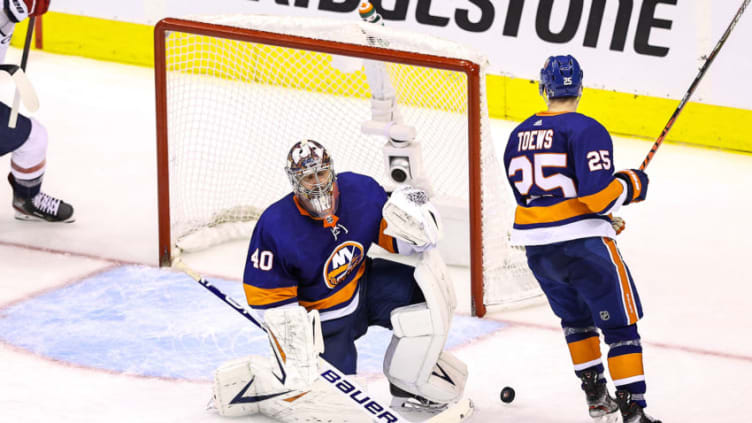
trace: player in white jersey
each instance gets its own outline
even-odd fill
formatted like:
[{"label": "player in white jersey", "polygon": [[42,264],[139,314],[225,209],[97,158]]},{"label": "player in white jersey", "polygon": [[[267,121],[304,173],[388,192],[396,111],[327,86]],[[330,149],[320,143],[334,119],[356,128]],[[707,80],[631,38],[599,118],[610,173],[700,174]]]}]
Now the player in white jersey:
[{"label": "player in white jersey", "polygon": [[[48,135],[44,126],[35,119],[19,114],[15,128],[10,128],[8,124],[12,109],[0,101],[0,156],[11,153],[11,167],[8,179],[13,191],[12,205],[17,219],[24,220],[56,222],[74,222],[72,205],[40,191],[46,165],[46,158]],[[8,46],[16,24],[32,16],[40,16],[48,10],[50,0],[4,0],[0,14],[0,61],[4,62]]]},{"label": "player in white jersey", "polygon": [[[619,408],[624,423],[660,423],[644,414],[646,385],[642,357],[642,348],[636,322],[643,316],[642,306],[632,277],[613,239],[623,227],[623,221],[612,218],[611,214],[622,206],[639,202],[646,198],[649,180],[642,170],[630,169],[615,172],[612,141],[606,129],[594,119],[576,112],[582,91],[583,72],[573,56],[554,56],[547,59],[541,72],[540,91],[548,105],[548,110],[531,116],[512,131],[505,151],[504,162],[517,205],[511,239],[513,243],[525,246],[529,266],[542,288],[554,313],[560,318],[575,370],[586,396],[591,417],[616,421]],[[616,401],[608,395],[600,349],[599,329],[609,347],[608,360],[609,371],[616,388]]]}]

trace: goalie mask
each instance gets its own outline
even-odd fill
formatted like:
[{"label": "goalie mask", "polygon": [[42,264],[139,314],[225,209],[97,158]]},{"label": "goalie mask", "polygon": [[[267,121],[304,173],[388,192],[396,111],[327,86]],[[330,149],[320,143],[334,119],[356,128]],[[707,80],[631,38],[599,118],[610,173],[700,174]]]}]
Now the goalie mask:
[{"label": "goalie mask", "polygon": [[313,140],[303,140],[294,144],[288,153],[286,171],[299,205],[314,217],[323,218],[334,215],[337,210],[339,193],[336,181],[336,174],[333,168],[333,161],[324,147],[319,143]]}]

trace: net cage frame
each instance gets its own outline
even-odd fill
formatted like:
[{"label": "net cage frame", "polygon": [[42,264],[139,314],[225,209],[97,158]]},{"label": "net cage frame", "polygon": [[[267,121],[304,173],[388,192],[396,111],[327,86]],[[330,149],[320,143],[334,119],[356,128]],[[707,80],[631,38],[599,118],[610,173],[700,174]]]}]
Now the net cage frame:
[{"label": "net cage frame", "polygon": [[467,76],[468,158],[468,204],[470,257],[471,305],[473,315],[481,317],[487,312],[484,302],[483,271],[483,249],[481,174],[481,64],[465,59],[445,57],[434,55],[310,38],[176,18],[163,18],[154,27],[154,51],[158,196],[158,225],[159,239],[158,262],[160,267],[172,265],[172,250],[170,208],[170,187],[168,137],[167,70],[166,39],[172,31],[201,36],[219,37],[236,41],[266,44],[272,46],[297,49],[330,54],[459,72]]}]

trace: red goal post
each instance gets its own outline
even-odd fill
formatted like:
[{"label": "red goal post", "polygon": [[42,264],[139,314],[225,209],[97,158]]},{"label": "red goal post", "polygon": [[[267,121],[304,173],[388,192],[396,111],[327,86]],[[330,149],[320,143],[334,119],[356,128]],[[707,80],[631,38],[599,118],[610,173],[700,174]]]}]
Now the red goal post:
[{"label": "red goal post", "polygon": [[[178,201],[190,204],[203,202],[195,199],[186,199],[187,194],[176,194],[175,180],[188,171],[175,170],[180,160],[173,151],[175,139],[186,131],[173,129],[171,120],[183,119],[174,109],[172,97],[181,98],[190,96],[176,93],[180,88],[170,85],[168,80],[172,75],[195,80],[213,78],[217,84],[230,83],[219,79],[233,79],[227,75],[215,76],[212,70],[207,70],[207,63],[217,57],[216,66],[224,68],[237,59],[221,58],[225,48],[222,43],[232,43],[232,49],[237,49],[236,44],[286,49],[386,62],[397,65],[449,71],[465,75],[466,117],[466,141],[467,159],[466,164],[469,247],[469,264],[471,277],[472,305],[474,314],[482,316],[486,313],[484,281],[484,248],[482,170],[482,121],[487,118],[482,90],[484,85],[482,64],[464,58],[448,57],[416,51],[409,51],[275,32],[236,25],[220,24],[224,19],[213,22],[167,18],[156,24],[154,35],[157,130],[157,150],[159,225],[159,262],[161,266],[169,266],[176,253],[177,224],[174,210]],[[276,135],[269,134],[269,138],[247,140],[241,143],[251,150],[257,147],[254,143],[266,143]],[[205,51],[197,51],[206,39],[225,40]],[[207,166],[210,160],[199,158],[193,166],[199,168]],[[182,34],[177,46],[168,46],[175,34]],[[193,114],[202,119],[204,115],[213,113],[190,110],[188,114]],[[260,78],[254,75],[252,82],[240,81],[240,85],[253,85]],[[216,129],[223,129],[230,124],[216,121]],[[503,237],[509,227],[497,229],[498,236]],[[255,210],[262,210],[269,204],[253,204]],[[413,88],[429,90],[427,96],[433,87],[422,87],[417,83]],[[184,40],[192,37],[200,40],[193,44]],[[181,189],[186,192],[207,190],[194,188]],[[273,157],[268,160],[283,162],[284,157]],[[195,123],[184,127],[199,127],[208,125]],[[285,139],[284,144],[290,146],[295,139]],[[210,222],[199,224],[208,227],[217,226]],[[217,146],[225,142],[220,139],[212,143]],[[506,183],[499,173],[498,184]],[[322,143],[329,148],[328,139],[321,139]],[[186,55],[180,59],[173,59],[175,54]],[[284,179],[280,171],[274,178]],[[209,90],[199,98],[212,95]],[[337,163],[338,151],[332,152]],[[382,157],[372,157],[376,161],[382,161]],[[359,169],[341,169],[335,165],[338,171]],[[214,187],[224,187],[228,184],[219,184]],[[537,292],[524,297],[538,296]],[[304,69],[300,74],[309,72]]]}]

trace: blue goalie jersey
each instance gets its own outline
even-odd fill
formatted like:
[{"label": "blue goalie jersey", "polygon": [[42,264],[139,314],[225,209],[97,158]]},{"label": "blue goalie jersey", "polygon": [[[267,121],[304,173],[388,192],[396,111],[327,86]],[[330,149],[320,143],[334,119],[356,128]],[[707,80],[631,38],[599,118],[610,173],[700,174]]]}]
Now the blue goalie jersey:
[{"label": "blue goalie jersey", "polygon": [[608,214],[619,208],[625,200],[626,190],[622,182],[614,177],[613,147],[611,138],[606,129],[594,119],[575,112],[563,113],[541,112],[525,120],[511,132],[504,154],[504,163],[509,181],[517,203],[511,241],[514,245],[540,245],[593,236],[615,238]]},{"label": "blue goalie jersey", "polygon": [[373,178],[355,173],[345,172],[336,177],[340,195],[335,222],[326,225],[323,219],[315,219],[299,206],[293,194],[289,194],[266,209],[256,224],[249,247],[243,280],[247,301],[253,308],[264,309],[297,302],[308,310],[315,309],[320,310],[322,322],[351,314],[357,307],[359,300],[359,281],[366,269],[366,256],[372,243],[376,243],[391,252],[396,252],[395,239],[382,233],[387,226],[382,217],[382,209],[387,199],[387,193]]}]

